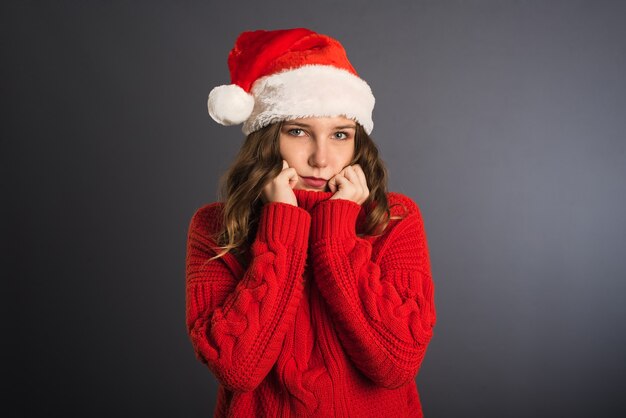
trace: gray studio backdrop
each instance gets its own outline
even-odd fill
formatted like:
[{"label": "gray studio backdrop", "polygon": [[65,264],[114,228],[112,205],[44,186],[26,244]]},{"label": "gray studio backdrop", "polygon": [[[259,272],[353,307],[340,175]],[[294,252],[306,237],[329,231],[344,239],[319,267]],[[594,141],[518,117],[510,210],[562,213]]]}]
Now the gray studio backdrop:
[{"label": "gray studio backdrop", "polygon": [[244,140],[239,128],[216,125],[206,113],[206,97],[212,87],[229,82],[226,57],[237,35],[245,30],[304,26],[340,39],[359,74],[369,82],[376,97],[374,138],[390,171],[390,189],[407,194],[420,205],[426,225],[435,285],[438,323],[417,381],[426,417],[555,417],[624,416],[625,361],[626,227],[626,117],[626,6],[620,1],[478,1],[332,2],[328,1],[194,2],[24,2],[1,5],[4,187],[3,245],[6,270],[2,283],[5,342],[5,388],[13,395],[5,416],[109,416],[208,417],[213,411],[217,384],[206,367],[196,360],[184,326],[184,265],[186,232],[191,215],[199,206],[215,200],[217,181]]}]

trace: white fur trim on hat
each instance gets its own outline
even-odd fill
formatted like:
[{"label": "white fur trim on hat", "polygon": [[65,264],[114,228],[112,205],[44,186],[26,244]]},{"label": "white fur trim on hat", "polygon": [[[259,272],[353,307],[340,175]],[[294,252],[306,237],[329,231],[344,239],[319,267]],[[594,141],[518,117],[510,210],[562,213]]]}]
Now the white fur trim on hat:
[{"label": "white fur trim on hat", "polygon": [[360,123],[368,134],[373,130],[372,113],[375,101],[370,87],[364,80],[345,70],[330,65],[306,65],[297,68],[284,71],[260,78],[252,84],[251,93],[255,98],[254,107],[251,114],[244,124],[242,130],[246,135],[272,123],[283,120],[311,117],[336,116],[343,115]]},{"label": "white fur trim on hat", "polygon": [[217,122],[226,126],[239,124],[247,120],[250,116],[254,106],[254,98],[238,85],[234,84],[223,85],[213,88],[209,94],[207,105],[210,116]]}]

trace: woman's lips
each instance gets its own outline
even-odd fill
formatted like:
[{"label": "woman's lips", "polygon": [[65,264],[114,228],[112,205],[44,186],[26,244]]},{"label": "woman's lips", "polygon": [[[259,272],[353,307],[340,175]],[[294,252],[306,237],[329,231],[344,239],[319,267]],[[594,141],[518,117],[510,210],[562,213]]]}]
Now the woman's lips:
[{"label": "woman's lips", "polygon": [[303,179],[304,183],[311,187],[318,188],[324,187],[326,185],[327,181],[328,180],[311,177],[300,177]]}]

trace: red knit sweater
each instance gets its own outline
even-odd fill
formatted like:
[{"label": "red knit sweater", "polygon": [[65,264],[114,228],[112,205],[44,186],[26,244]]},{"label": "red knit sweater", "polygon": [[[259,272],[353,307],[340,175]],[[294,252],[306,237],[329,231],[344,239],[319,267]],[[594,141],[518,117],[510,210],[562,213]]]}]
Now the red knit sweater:
[{"label": "red knit sweater", "polygon": [[273,202],[263,205],[255,238],[249,254],[250,263],[246,269],[230,254],[218,260],[208,261],[216,252],[213,236],[221,224],[221,202],[202,206],[192,217],[189,228],[186,265],[186,318],[188,330],[197,358],[208,366],[220,382],[215,417],[291,417],[295,416],[336,417],[422,417],[422,409],[415,381],[435,324],[434,292],[425,230],[418,206],[407,196],[394,192],[387,194],[392,215],[405,215],[402,220],[393,220],[382,236],[356,236],[365,219],[365,209],[357,203],[341,199],[330,200],[331,192],[294,190],[299,206]]}]

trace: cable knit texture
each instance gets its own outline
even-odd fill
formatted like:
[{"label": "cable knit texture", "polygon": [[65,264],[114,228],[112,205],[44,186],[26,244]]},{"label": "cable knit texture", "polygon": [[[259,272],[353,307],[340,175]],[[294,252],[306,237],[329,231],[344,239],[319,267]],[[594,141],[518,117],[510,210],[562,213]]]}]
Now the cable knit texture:
[{"label": "cable knit texture", "polygon": [[186,324],[197,358],[212,371],[220,383],[215,417],[423,417],[423,412],[415,381],[436,323],[433,286],[425,228],[419,208],[410,198],[399,193],[387,193],[392,215],[404,218],[392,221],[383,234],[377,237],[360,234],[366,215],[364,207],[352,201],[331,198],[332,192],[294,190],[299,206],[273,202],[263,206],[255,239],[249,251],[249,265],[243,266],[230,254],[217,260],[207,261],[218,252],[213,238],[222,223],[222,204],[218,202],[201,207],[193,216],[189,225],[186,264]]}]

